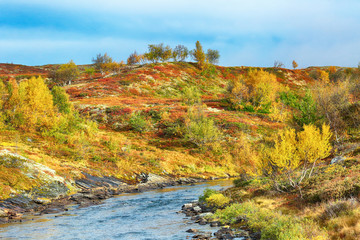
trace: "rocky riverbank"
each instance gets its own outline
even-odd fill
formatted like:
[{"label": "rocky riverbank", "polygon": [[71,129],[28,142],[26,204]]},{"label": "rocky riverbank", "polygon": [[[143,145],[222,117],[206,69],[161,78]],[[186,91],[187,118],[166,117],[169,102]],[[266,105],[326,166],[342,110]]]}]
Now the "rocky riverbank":
[{"label": "rocky riverbank", "polygon": [[180,178],[176,179],[169,177],[164,177],[153,174],[141,174],[139,177],[142,182],[134,185],[125,183],[123,180],[112,177],[98,177],[83,173],[85,178],[76,180],[73,187],[78,190],[75,194],[67,195],[68,187],[64,183],[59,181],[52,183],[54,192],[38,194],[37,196],[31,196],[27,193],[21,194],[15,197],[9,198],[0,202],[0,223],[20,222],[24,220],[23,216],[49,214],[67,211],[67,205],[77,204],[81,207],[85,207],[101,203],[102,200],[124,193],[128,193],[141,192],[149,190],[163,188],[169,186],[188,184],[204,181],[203,179],[185,178]]},{"label": "rocky riverbank", "polygon": [[[193,202],[185,204],[182,207],[181,213],[183,213],[188,217],[195,223],[200,225],[204,225],[208,224],[212,227],[220,227],[220,229],[216,231],[212,232],[206,232],[200,231],[196,228],[188,229],[187,232],[193,234],[191,239],[200,240],[210,239],[215,240],[241,239],[246,240],[256,240],[260,239],[260,233],[255,233],[246,228],[246,225],[242,225],[237,228],[231,228],[230,226],[224,225],[220,222],[215,220],[211,220],[211,216],[214,214],[214,210],[206,205],[201,203],[198,201],[193,201]],[[245,221],[245,219],[239,219],[239,223]]]}]

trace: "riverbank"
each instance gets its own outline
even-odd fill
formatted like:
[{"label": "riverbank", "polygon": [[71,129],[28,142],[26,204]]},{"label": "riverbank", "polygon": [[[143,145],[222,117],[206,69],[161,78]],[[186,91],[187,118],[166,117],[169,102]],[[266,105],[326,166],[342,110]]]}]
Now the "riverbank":
[{"label": "riverbank", "polygon": [[67,206],[75,204],[81,207],[87,207],[93,205],[99,204],[102,200],[110,198],[123,193],[136,193],[173,186],[191,184],[207,181],[205,179],[195,178],[175,178],[159,176],[154,174],[142,174],[142,182],[137,184],[126,184],[123,180],[112,177],[98,177],[83,173],[87,177],[75,181],[75,184],[79,191],[73,194],[59,197],[51,200],[50,199],[42,198],[32,199],[24,195],[7,199],[1,202],[0,203],[0,223],[4,223],[19,222],[23,221],[23,215],[37,215],[58,213],[63,212],[68,210]]}]

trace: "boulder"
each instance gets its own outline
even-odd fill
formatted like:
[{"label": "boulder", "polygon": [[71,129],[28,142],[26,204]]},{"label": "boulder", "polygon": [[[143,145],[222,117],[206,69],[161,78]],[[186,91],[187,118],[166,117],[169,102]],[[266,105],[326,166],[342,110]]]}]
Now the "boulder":
[{"label": "boulder", "polygon": [[202,210],[199,206],[195,206],[194,208],[193,206],[193,211],[198,213],[202,211]]},{"label": "boulder", "polygon": [[186,203],[188,204],[184,204],[182,207],[182,211],[183,210],[191,209],[193,206],[193,204],[191,203]]},{"label": "boulder", "polygon": [[334,157],[331,161],[331,164],[339,163],[344,161],[346,158],[342,156],[338,156]]}]

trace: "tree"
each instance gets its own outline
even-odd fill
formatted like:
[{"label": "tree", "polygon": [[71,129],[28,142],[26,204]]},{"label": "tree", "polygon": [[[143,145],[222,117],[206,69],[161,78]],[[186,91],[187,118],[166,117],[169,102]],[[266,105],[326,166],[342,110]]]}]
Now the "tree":
[{"label": "tree", "polygon": [[159,62],[162,56],[164,45],[163,47],[163,43],[159,44],[149,44],[148,47],[148,52],[144,54],[146,59],[151,62],[154,63],[155,63]]},{"label": "tree", "polygon": [[161,53],[160,58],[162,62],[165,62],[169,60],[172,56],[172,48],[171,50],[170,46],[166,46],[161,49]]},{"label": "tree", "polygon": [[[274,141],[274,147],[270,148],[267,152],[269,164],[266,166],[270,166],[273,170],[273,178],[280,174],[284,174],[288,179],[291,186],[299,189],[301,196],[301,183],[304,178],[309,178],[312,176],[313,170],[317,162],[329,156],[332,148],[330,142],[331,134],[329,126],[324,124],[321,131],[313,125],[304,125],[304,130],[296,134],[294,129],[287,129],[280,132],[278,134]],[[295,170],[299,170],[299,174],[294,174]]]},{"label": "tree", "polygon": [[65,86],[66,85],[70,85],[72,81],[79,77],[80,73],[76,64],[71,60],[70,62],[66,64],[62,64],[55,72],[51,73],[51,76],[56,84]]},{"label": "tree", "polygon": [[249,106],[249,105],[254,109],[261,110],[269,112],[271,106],[274,104],[279,92],[282,88],[281,84],[277,82],[275,75],[262,70],[250,70],[247,76],[236,79],[232,82],[228,89],[229,93],[229,99],[235,109],[243,109],[244,105]]},{"label": "tree", "polygon": [[292,64],[292,65],[295,70],[298,66],[297,62],[294,60],[293,59]]},{"label": "tree", "polygon": [[213,64],[217,64],[219,61],[220,55],[218,50],[216,50],[208,49],[207,52],[206,57],[209,63]]},{"label": "tree", "polygon": [[15,122],[13,121],[17,119],[17,112],[19,108],[20,104],[19,87],[15,79],[10,79],[7,86],[9,95],[8,99],[5,104],[6,114],[9,119],[10,122]]},{"label": "tree", "polygon": [[202,46],[198,40],[196,43],[196,47],[192,52],[192,56],[194,60],[195,60],[197,64],[199,69],[203,70],[206,64],[205,59],[206,61],[206,56],[203,50]]},{"label": "tree", "polygon": [[41,77],[36,78],[32,77],[31,79],[24,81],[20,83],[18,92],[20,101],[18,106],[15,110],[16,114],[18,118],[14,120],[14,125],[23,129],[28,130],[34,130],[45,127],[46,128],[50,128],[56,124],[56,111],[53,102],[53,96],[44,81]]},{"label": "tree", "polygon": [[284,64],[282,62],[278,61],[274,61],[274,68],[283,68],[284,66]]},{"label": "tree", "polygon": [[172,53],[172,57],[176,63],[178,61],[183,61],[187,58],[189,54],[189,50],[183,45],[177,45],[174,49]]},{"label": "tree", "polygon": [[134,65],[140,63],[141,59],[141,55],[138,55],[136,51],[135,51],[131,54],[130,55],[127,60],[127,64],[130,65]]},{"label": "tree", "polygon": [[96,58],[93,58],[92,61],[95,67],[95,69],[101,72],[103,71],[104,64],[112,63],[113,61],[113,59],[109,56],[108,56],[106,52],[103,56],[100,52],[99,54],[97,54]]}]

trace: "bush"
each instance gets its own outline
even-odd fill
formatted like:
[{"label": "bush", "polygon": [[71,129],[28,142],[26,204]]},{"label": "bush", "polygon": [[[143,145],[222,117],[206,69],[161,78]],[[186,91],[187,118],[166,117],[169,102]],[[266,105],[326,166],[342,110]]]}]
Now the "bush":
[{"label": "bush", "polygon": [[296,112],[293,115],[293,119],[296,124],[301,127],[304,125],[312,124],[316,124],[321,118],[320,114],[319,116],[319,111],[316,104],[310,91],[307,91],[304,97],[302,97],[292,92],[281,92],[280,94],[280,98],[283,103],[295,109]]},{"label": "bush", "polygon": [[209,206],[217,208],[222,208],[229,204],[230,200],[229,198],[220,193],[215,193],[209,196],[209,197],[205,199]]},{"label": "bush", "polygon": [[326,233],[320,230],[319,227],[307,220],[302,221],[299,219],[267,209],[261,208],[252,201],[251,201],[240,204],[233,204],[221,210],[217,210],[214,217],[219,219],[224,224],[234,223],[245,217],[247,220],[247,225],[254,231],[261,231],[261,239],[282,240],[290,240],[320,239],[328,239]]},{"label": "bush", "polygon": [[185,135],[184,136],[186,140],[194,144],[200,148],[200,149],[211,148],[211,144],[212,144],[221,140],[223,136],[222,132],[216,126],[213,119],[206,117],[200,109],[189,109],[188,115],[185,121],[185,127],[184,131]]},{"label": "bush", "polygon": [[218,194],[219,192],[217,190],[206,188],[203,192],[203,194],[199,197],[199,201],[204,202],[205,202],[207,198],[208,198],[212,195],[214,194]]},{"label": "bush", "polygon": [[57,110],[61,113],[69,114],[71,111],[72,104],[69,102],[69,97],[63,88],[56,86],[52,88],[51,93],[53,95],[53,99],[54,105],[59,109]]},{"label": "bush", "polygon": [[192,105],[197,104],[201,102],[201,94],[199,90],[194,86],[189,86],[191,87],[185,87],[182,92],[182,98],[183,102],[188,105]]},{"label": "bush", "polygon": [[358,201],[354,198],[349,198],[351,199],[345,200],[332,201],[328,203],[323,213],[321,214],[320,219],[324,221],[325,220],[327,220],[338,217],[344,214],[348,214],[349,213],[359,206],[359,205]]},{"label": "bush", "polygon": [[136,131],[141,133],[144,132],[148,131],[150,127],[150,123],[148,122],[146,118],[139,113],[134,113],[130,118],[128,123],[132,130]]}]

